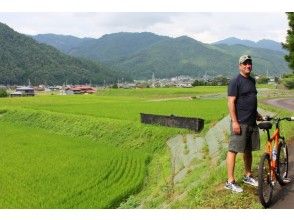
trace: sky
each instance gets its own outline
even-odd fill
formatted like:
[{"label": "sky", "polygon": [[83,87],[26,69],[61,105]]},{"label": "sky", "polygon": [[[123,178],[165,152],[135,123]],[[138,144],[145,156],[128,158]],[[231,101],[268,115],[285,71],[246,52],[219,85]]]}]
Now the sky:
[{"label": "sky", "polygon": [[294,11],[294,5],[291,0],[285,0],[281,1],[273,0],[247,0],[244,2],[237,0],[196,0],[115,0],[70,0],[56,0],[44,1],[38,0],[0,0],[0,22],[5,23],[16,31],[25,34],[33,35],[50,33],[83,37],[99,38],[105,34],[120,32],[152,32],[156,34],[173,37],[177,37],[185,35],[205,43],[212,43],[230,37],[235,37],[255,41],[266,39],[274,40],[280,42],[285,42],[288,26],[288,22],[285,11]]},{"label": "sky", "polygon": [[33,35],[50,33],[66,35],[72,35],[78,37],[85,37],[98,38],[106,34],[121,32],[152,32],[156,34],[173,37],[177,37],[185,35],[205,43],[212,43],[230,37],[234,37],[256,41],[264,39],[269,39],[284,43],[286,37],[288,25],[287,15],[283,12],[207,12],[0,12],[0,22],[5,23],[16,31],[25,34]]}]

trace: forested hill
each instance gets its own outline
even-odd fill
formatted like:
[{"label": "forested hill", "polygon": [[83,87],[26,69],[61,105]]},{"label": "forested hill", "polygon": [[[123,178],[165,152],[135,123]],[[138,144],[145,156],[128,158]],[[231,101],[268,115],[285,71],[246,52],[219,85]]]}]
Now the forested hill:
[{"label": "forested hill", "polygon": [[95,63],[91,61],[78,59],[62,53],[55,48],[41,43],[39,43],[30,37],[16,32],[5,24],[0,23],[0,84],[19,84],[28,84],[28,81],[35,85],[40,84],[57,85],[61,85],[66,82],[74,84],[87,83],[93,83],[97,84],[107,82],[115,82],[118,78],[125,77],[107,68],[102,64]]},{"label": "forested hill", "polygon": [[260,40],[256,42],[248,40],[242,40],[234,37],[230,37],[220,41],[218,41],[212,44],[219,45],[217,44],[234,45],[243,45],[248,47],[252,47],[268,49],[273,50],[279,51],[284,53],[288,52],[284,49],[283,50],[282,44],[279,42],[278,42],[271,40],[266,39]]},{"label": "forested hill", "polygon": [[109,62],[111,63],[115,60],[120,60],[138,53],[143,50],[148,48],[158,42],[169,39],[169,37],[159,36],[149,32],[137,33],[119,32],[121,33],[107,34],[98,39],[90,38],[83,38],[83,39],[71,36],[58,35],[52,34],[40,34],[32,37],[37,41],[43,43],[53,46],[62,51],[68,54],[79,57],[84,57],[93,60],[98,60],[104,62]]},{"label": "forested hill", "polygon": [[[130,33],[120,32],[122,33],[107,34],[100,38],[84,40],[76,38],[74,43],[68,40],[68,36],[63,37],[59,35],[47,37],[42,34],[42,41],[59,49],[63,50],[58,44],[63,43],[68,48],[67,53],[71,55],[99,61],[121,71],[124,71],[135,79],[151,79],[153,72],[157,78],[161,78],[181,75],[202,76],[205,74],[212,75],[216,75],[220,74],[228,76],[235,75],[238,70],[238,60],[241,54],[252,54],[254,61],[254,72],[258,74],[280,75],[289,72],[289,68],[284,58],[285,53],[278,51],[241,45],[212,45],[203,43],[186,36],[175,38],[168,37],[146,32],[140,33]],[[38,40],[37,36],[34,37]]]}]

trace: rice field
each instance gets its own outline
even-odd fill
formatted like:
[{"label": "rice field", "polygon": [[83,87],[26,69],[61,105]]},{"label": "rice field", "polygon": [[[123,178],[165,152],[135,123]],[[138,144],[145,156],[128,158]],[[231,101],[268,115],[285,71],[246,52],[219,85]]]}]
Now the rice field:
[{"label": "rice field", "polygon": [[[204,118],[207,128],[227,114],[225,98],[217,98],[206,96],[203,88],[194,89],[170,89],[114,90],[100,91],[95,95],[60,96],[56,95],[45,95],[33,97],[0,99],[0,153],[1,161],[0,184],[0,208],[114,208],[131,195],[142,190],[146,178],[149,164],[154,155],[166,148],[166,139],[180,133],[192,133],[188,130],[140,124],[139,112],[196,117]],[[208,91],[214,93],[224,93],[225,88],[217,87]]]}]

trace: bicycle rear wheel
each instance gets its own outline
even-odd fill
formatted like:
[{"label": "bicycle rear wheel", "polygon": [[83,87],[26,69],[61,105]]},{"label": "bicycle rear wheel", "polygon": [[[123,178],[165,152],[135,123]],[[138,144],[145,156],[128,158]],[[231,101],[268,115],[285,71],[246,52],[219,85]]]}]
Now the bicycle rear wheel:
[{"label": "bicycle rear wheel", "polygon": [[269,207],[272,201],[273,192],[273,188],[271,175],[271,171],[270,158],[269,154],[265,153],[264,153],[261,158],[259,166],[258,177],[258,193],[261,204],[266,208]]},{"label": "bicycle rear wheel", "polygon": [[280,145],[278,149],[277,156],[277,179],[281,186],[286,185],[286,183],[284,180],[287,178],[288,174],[288,149],[287,145],[283,139],[279,144]]}]

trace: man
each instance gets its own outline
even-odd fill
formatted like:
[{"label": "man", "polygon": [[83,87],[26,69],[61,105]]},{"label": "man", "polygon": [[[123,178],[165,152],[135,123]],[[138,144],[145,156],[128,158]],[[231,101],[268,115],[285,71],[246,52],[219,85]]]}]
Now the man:
[{"label": "man", "polygon": [[239,60],[239,69],[240,73],[230,81],[228,88],[228,107],[231,120],[231,133],[227,157],[227,171],[228,179],[224,187],[234,192],[243,192],[243,190],[236,182],[234,172],[237,153],[243,153],[243,157],[245,168],[245,175],[243,181],[245,183],[257,187],[259,183],[253,178],[251,169],[252,163],[252,151],[260,149],[259,131],[255,121],[261,117],[257,111],[257,92],[254,78],[250,76],[252,69],[252,58],[248,55],[242,55]]}]

